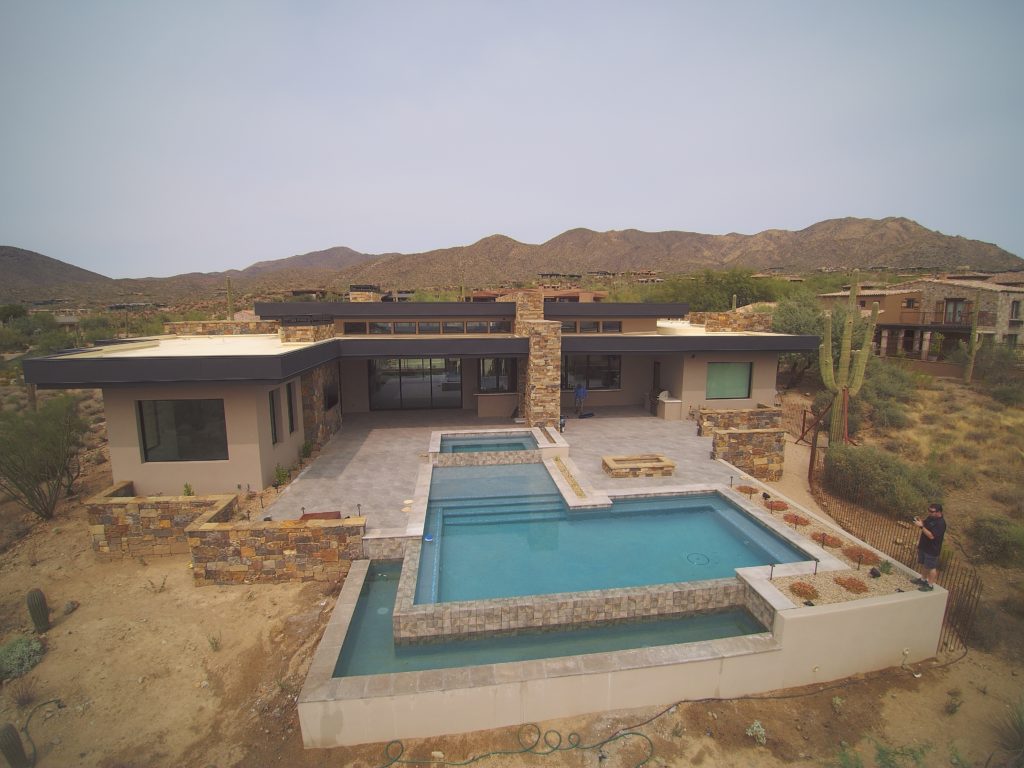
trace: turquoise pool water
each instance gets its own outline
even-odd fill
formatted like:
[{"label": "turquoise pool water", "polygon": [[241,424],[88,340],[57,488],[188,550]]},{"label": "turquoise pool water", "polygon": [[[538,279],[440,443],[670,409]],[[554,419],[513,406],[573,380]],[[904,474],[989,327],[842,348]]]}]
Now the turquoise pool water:
[{"label": "turquoise pool water", "polygon": [[419,604],[639,586],[729,577],[739,567],[804,561],[810,558],[717,494],[656,497],[615,501],[608,509],[569,510],[542,464],[475,467],[438,467],[434,469],[414,602]]},{"label": "turquoise pool water", "polygon": [[741,610],[566,632],[549,632],[415,646],[394,646],[392,638],[392,615],[401,565],[372,563],[333,674],[337,677],[449,668],[475,665],[556,657],[706,640],[765,632],[764,628],[748,612]]},{"label": "turquoise pool water", "polygon": [[535,450],[538,446],[532,432],[513,432],[489,435],[441,435],[440,453],[461,453]]}]

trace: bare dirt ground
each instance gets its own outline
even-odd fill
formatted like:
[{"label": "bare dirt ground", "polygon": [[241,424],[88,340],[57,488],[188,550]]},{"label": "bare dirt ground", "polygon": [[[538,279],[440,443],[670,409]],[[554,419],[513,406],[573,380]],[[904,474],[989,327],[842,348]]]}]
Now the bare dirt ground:
[{"label": "bare dirt ground", "polygon": [[[35,689],[35,703],[19,709],[13,701],[20,683],[6,683],[0,696],[0,721],[22,726],[31,715],[29,732],[38,750],[38,766],[97,766],[101,768],[136,768],[168,766],[382,766],[390,763],[383,743],[349,749],[303,750],[294,702],[310,658],[333,604],[333,596],[317,584],[195,588],[186,556],[101,563],[92,556],[81,500],[110,481],[100,420],[95,421],[79,497],[68,501],[53,521],[33,523],[9,502],[0,505],[0,517],[11,529],[31,525],[29,533],[0,554],[0,643],[31,630],[24,594],[33,587],[44,589],[52,609],[54,626],[45,637],[47,654],[25,678]],[[772,766],[836,764],[844,744],[862,754],[866,765],[915,765],[908,752],[875,754],[877,747],[925,750],[916,764],[928,766],[997,766],[1005,763],[995,751],[994,724],[1021,695],[1024,672],[1019,657],[997,643],[992,652],[971,650],[967,655],[836,683],[823,689],[779,692],[777,696],[757,699],[684,703],[671,710],[660,708],[606,713],[537,725],[561,733],[561,750],[554,752],[542,742],[533,753],[483,757],[476,766],[633,766],[649,756],[648,766]],[[445,761],[462,762],[495,750],[520,750],[515,727],[405,742],[403,760],[432,760],[433,752],[443,752]],[[744,732],[757,719],[766,730],[764,747]],[[620,735],[599,748],[567,749],[573,731],[584,748]],[[63,607],[72,600],[80,606],[65,616]]]}]

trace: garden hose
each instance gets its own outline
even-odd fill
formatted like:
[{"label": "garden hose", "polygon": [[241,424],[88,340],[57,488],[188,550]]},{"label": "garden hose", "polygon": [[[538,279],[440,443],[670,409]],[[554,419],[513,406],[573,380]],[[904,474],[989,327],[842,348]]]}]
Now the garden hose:
[{"label": "garden hose", "polygon": [[[387,768],[396,765],[466,766],[488,758],[524,754],[547,756],[572,750],[599,750],[604,746],[618,740],[634,737],[642,739],[647,743],[648,754],[631,768],[639,768],[649,762],[654,756],[655,748],[650,738],[636,730],[651,723],[684,704],[692,705],[705,703],[752,700],[784,700],[811,696],[873,680],[886,676],[889,672],[883,672],[875,676],[866,676],[856,679],[848,679],[806,691],[784,694],[739,696],[726,699],[718,698],[708,698],[676,702],[664,708],[645,720],[624,727],[606,739],[589,745],[582,744],[580,735],[571,731],[565,739],[567,746],[562,746],[563,734],[553,729],[544,732],[535,724],[525,724],[518,729],[516,738],[522,749],[512,750],[497,750],[470,757],[462,761],[447,761],[443,759],[427,759],[421,760],[403,759],[404,746],[401,740],[394,740],[387,743],[384,750],[386,761],[378,768]],[[969,652],[965,646],[963,652],[954,659],[935,665],[931,669],[940,669],[961,661]],[[602,752],[599,761],[605,758]]]},{"label": "garden hose", "polygon": [[654,745],[650,738],[644,734],[624,729],[603,740],[590,744],[583,744],[580,735],[572,731],[563,739],[561,732],[553,729],[543,731],[535,724],[530,723],[520,727],[517,732],[517,739],[521,749],[503,750],[496,750],[473,756],[462,761],[446,761],[442,759],[403,759],[404,745],[399,739],[388,742],[385,747],[385,756],[388,760],[379,767],[388,768],[393,765],[465,766],[492,757],[523,755],[547,756],[573,750],[599,750],[599,760],[606,759],[600,748],[611,743],[630,738],[640,738],[647,744],[647,754],[631,768],[639,768],[649,762],[654,754]]}]

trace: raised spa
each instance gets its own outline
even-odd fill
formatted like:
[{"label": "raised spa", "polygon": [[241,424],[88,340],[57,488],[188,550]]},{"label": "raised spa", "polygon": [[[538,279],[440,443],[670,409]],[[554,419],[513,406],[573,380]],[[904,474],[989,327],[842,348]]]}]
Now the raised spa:
[{"label": "raised spa", "polygon": [[461,435],[455,434],[442,436],[440,443],[440,453],[469,453],[537,450],[538,444],[531,431],[515,431],[490,434]]},{"label": "raised spa", "polygon": [[782,539],[717,493],[654,496],[616,500],[609,508],[569,509],[542,464],[434,468],[414,601],[423,604],[632,587],[730,577],[741,567],[806,561],[813,558]]}]

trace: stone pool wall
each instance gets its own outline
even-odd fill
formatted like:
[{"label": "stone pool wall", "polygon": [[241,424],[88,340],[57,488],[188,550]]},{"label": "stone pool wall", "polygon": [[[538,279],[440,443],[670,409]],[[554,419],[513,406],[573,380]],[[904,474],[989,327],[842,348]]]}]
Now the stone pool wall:
[{"label": "stone pool wall", "polygon": [[501,465],[536,463],[542,463],[544,458],[540,449],[533,450],[495,451],[487,451],[456,453],[444,453],[432,454],[431,458],[434,465],[443,467],[460,466]]},{"label": "stone pool wall", "polygon": [[192,554],[194,585],[300,581],[340,581],[346,576],[353,560],[362,558],[362,537],[365,531],[365,517],[338,520],[230,521],[225,513],[211,512],[199,518],[187,528],[188,542]]},{"label": "stone pool wall", "polygon": [[419,605],[413,604],[421,543],[417,540],[406,546],[405,561],[400,579],[393,618],[394,640],[398,644],[446,641],[485,635],[513,634],[522,630],[562,631],[603,624],[717,611],[745,605],[745,588],[736,578],[729,578],[664,585],[596,591]]}]

